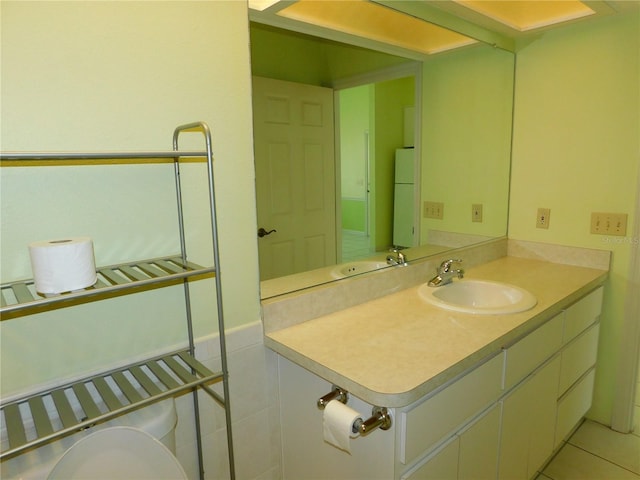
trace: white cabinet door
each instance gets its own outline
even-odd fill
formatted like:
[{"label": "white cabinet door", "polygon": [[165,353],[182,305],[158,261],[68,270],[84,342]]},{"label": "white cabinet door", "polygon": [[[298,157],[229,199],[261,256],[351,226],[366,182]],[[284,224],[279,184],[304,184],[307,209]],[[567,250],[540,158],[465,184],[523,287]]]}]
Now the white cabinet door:
[{"label": "white cabinet door", "polygon": [[502,400],[502,427],[500,443],[499,478],[507,480],[530,479],[546,458],[551,454],[553,447],[556,415],[557,388],[560,369],[560,358],[557,356],[534,373]]},{"label": "white cabinet door", "polygon": [[402,476],[400,480],[456,480],[458,476],[459,437],[455,436],[441,447],[435,450],[417,469],[410,473]]},{"label": "white cabinet door", "polygon": [[458,479],[463,480],[495,480],[497,475],[498,459],[498,451],[500,428],[500,406],[496,403],[476,421],[467,428],[459,433],[460,440],[458,466]]},{"label": "white cabinet door", "polygon": [[542,369],[531,381],[531,385],[535,392],[534,399],[534,404],[530,414],[528,471],[528,478],[533,478],[535,473],[553,452],[556,421],[558,386],[558,380],[560,373],[560,361],[557,356],[553,361]]},{"label": "white cabinet door", "polygon": [[467,425],[459,432],[427,455],[405,474],[400,480],[495,480],[497,476],[501,411],[500,406],[496,403]]}]

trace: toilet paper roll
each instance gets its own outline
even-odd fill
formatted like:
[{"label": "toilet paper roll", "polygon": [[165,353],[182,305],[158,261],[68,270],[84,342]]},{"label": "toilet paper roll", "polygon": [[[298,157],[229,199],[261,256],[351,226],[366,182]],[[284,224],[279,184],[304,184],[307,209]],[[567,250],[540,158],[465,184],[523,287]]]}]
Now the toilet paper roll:
[{"label": "toilet paper roll", "polygon": [[332,400],[326,406],[323,413],[323,432],[325,441],[345,451],[350,453],[350,439],[358,436],[353,432],[354,423],[362,417],[358,412],[352,409],[338,400]]},{"label": "toilet paper roll", "polygon": [[67,239],[39,241],[29,244],[29,250],[33,275],[36,291],[45,294],[55,294],[82,289],[95,284],[97,279],[92,239],[88,237],[75,237]]}]

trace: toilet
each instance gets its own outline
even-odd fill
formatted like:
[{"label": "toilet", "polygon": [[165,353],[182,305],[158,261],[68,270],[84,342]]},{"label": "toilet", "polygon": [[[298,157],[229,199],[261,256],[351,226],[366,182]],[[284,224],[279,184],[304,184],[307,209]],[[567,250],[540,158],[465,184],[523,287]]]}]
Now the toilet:
[{"label": "toilet", "polygon": [[186,474],[170,450],[152,436],[140,429],[122,426],[124,427],[113,427],[98,431],[80,440],[64,453],[47,477],[48,480],[115,480],[119,479],[156,480],[188,479]]},{"label": "toilet", "polygon": [[184,470],[175,457],[175,432],[177,417],[174,400],[170,398],[61,439],[52,442],[2,462],[0,469],[0,478],[20,480],[88,480],[173,479],[186,480],[187,476]]}]

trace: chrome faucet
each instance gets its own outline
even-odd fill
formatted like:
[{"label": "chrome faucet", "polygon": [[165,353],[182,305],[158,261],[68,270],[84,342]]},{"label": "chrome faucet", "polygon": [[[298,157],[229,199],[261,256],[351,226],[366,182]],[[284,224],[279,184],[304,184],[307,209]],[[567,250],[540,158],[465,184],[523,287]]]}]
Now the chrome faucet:
[{"label": "chrome faucet", "polygon": [[394,247],[391,252],[396,254],[395,256],[392,254],[387,255],[386,260],[387,264],[394,266],[403,266],[407,265],[407,260],[406,256],[402,253],[398,247]]},{"label": "chrome faucet", "polygon": [[451,283],[454,277],[463,278],[464,274],[464,269],[453,269],[452,266],[455,263],[460,263],[463,261],[459,259],[450,259],[441,263],[439,267],[436,269],[437,275],[428,282],[429,287],[436,287],[444,285]]}]

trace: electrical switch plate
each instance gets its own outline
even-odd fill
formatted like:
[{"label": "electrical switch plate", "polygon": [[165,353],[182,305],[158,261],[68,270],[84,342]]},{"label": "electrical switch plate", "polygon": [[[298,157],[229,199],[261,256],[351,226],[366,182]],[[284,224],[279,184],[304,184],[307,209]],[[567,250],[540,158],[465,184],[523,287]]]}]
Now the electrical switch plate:
[{"label": "electrical switch plate", "polygon": [[472,204],[472,222],[482,222],[483,220],[483,205],[481,204]]},{"label": "electrical switch plate", "polygon": [[435,202],[425,201],[423,205],[423,214],[424,218],[443,219],[444,204],[440,202]]},{"label": "electrical switch plate", "polygon": [[591,217],[591,233],[598,234],[620,236],[626,236],[627,218],[627,214],[617,213],[612,213],[592,212]]},{"label": "electrical switch plate", "polygon": [[550,208],[538,208],[537,212],[536,227],[537,228],[549,229],[550,213]]}]

